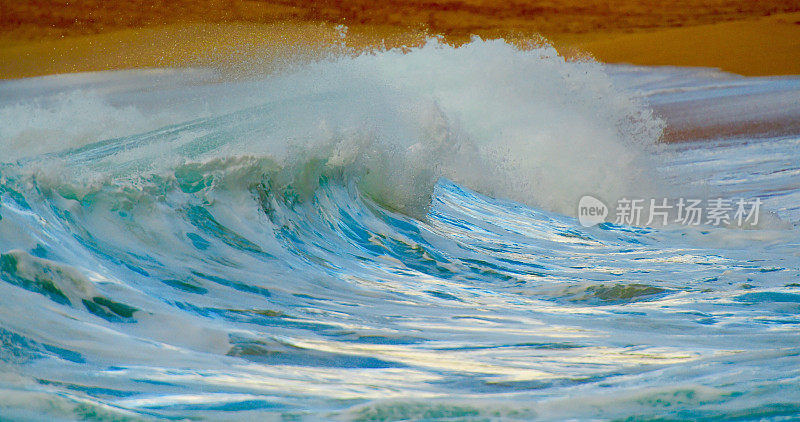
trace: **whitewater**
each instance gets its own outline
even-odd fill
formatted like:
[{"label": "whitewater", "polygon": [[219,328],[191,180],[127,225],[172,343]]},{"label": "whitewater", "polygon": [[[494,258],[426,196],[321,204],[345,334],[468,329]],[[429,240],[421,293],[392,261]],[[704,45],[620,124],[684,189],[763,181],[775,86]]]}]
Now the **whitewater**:
[{"label": "whitewater", "polygon": [[[0,420],[562,420],[567,419],[794,420],[800,412],[800,134],[774,122],[799,121],[800,78],[743,78],[713,70],[604,65],[590,60],[566,60],[548,45],[515,46],[502,40],[474,40],[456,48],[433,38],[418,48],[357,52],[335,47],[313,58],[290,59],[265,74],[233,77],[215,69],[154,69],[62,75],[0,82]],[[586,228],[578,222],[578,201],[585,194],[611,205],[623,198],[757,198],[763,204],[759,223],[747,227],[671,224],[655,227],[608,222]],[[747,134],[696,134],[693,142],[665,143],[665,121],[658,109],[679,121],[746,122]]]}]

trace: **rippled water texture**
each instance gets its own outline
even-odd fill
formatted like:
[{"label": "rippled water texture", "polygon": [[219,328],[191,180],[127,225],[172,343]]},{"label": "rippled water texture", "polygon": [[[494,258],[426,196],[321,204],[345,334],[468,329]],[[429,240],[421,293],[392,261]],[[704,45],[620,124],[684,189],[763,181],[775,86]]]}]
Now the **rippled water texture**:
[{"label": "rippled water texture", "polygon": [[[783,134],[770,138],[743,137],[677,144],[657,143],[665,124],[648,108],[725,98],[796,90],[796,79],[738,79],[715,72],[621,67],[565,62],[550,48],[520,51],[500,41],[476,41],[457,49],[432,42],[407,54],[391,51],[359,56],[334,56],[255,80],[222,82],[210,70],[134,71],[49,77],[0,83],[0,418],[43,420],[237,419],[270,420],[476,420],[649,419],[790,419],[800,414],[800,136]],[[574,218],[578,198],[587,193],[607,201],[630,195],[761,198],[763,223],[752,229],[676,225],[649,229],[605,223],[585,229]],[[764,111],[787,96],[757,96]],[[741,103],[727,101],[728,113],[741,112]]]}]

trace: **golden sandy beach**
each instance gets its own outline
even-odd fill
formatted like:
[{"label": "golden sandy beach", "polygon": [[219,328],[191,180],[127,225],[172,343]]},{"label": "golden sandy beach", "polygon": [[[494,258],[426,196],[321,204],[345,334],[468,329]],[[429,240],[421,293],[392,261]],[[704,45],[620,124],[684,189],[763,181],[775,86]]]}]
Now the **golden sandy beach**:
[{"label": "golden sandy beach", "polygon": [[744,75],[800,74],[800,1],[777,1],[742,2],[711,0],[671,0],[655,4],[642,0],[610,1],[549,1],[443,0],[438,2],[419,0],[375,2],[364,0],[332,1],[233,0],[124,2],[44,0],[17,2],[3,0],[0,16],[0,78],[15,78],[60,73],[129,68],[202,65],[231,66],[267,66],[276,57],[300,45],[326,44],[337,40],[336,24],[349,26],[348,43],[358,46],[414,44],[424,33],[444,35],[448,41],[461,42],[474,33],[484,37],[528,38],[540,33],[567,55],[589,55],[608,63],[715,67]]}]

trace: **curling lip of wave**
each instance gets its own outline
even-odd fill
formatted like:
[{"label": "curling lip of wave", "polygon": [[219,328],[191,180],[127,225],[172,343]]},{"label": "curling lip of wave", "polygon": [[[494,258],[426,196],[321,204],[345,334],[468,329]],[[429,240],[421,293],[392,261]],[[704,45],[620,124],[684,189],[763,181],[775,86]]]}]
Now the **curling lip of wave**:
[{"label": "curling lip of wave", "polygon": [[91,147],[87,156],[92,162],[87,166],[64,164],[80,181],[105,176],[107,167],[122,176],[120,169],[157,173],[187,162],[203,162],[231,156],[262,157],[285,169],[294,168],[298,178],[314,164],[359,175],[364,191],[385,206],[413,215],[423,216],[435,181],[443,177],[488,194],[573,215],[578,197],[590,191],[606,200],[655,190],[660,184],[647,152],[659,138],[663,124],[638,99],[615,88],[599,64],[591,62],[567,62],[548,46],[522,51],[500,41],[475,41],[454,49],[435,40],[406,53],[392,50],[351,56],[333,56],[257,80],[195,86],[196,73],[190,73],[184,87],[148,93],[124,91],[102,94],[76,91],[0,108],[0,121],[28,121],[24,125],[0,127],[0,141],[9,151],[6,160],[86,145],[116,136],[102,157],[100,147]]}]

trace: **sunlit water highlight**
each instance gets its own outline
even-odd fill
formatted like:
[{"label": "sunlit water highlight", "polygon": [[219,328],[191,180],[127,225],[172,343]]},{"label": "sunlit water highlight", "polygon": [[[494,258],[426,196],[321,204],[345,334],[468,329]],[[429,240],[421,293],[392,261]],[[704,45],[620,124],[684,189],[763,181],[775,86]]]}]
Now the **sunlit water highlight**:
[{"label": "sunlit water highlight", "polygon": [[[460,49],[431,44],[407,54],[395,52],[329,59],[254,81],[209,83],[215,76],[205,71],[145,71],[66,76],[3,83],[0,128],[4,164],[0,165],[0,416],[9,418],[131,420],[156,418],[350,420],[673,418],[680,419],[791,418],[800,413],[800,234],[800,138],[738,139],[667,145],[655,143],[663,125],[647,108],[672,82],[662,70],[606,68],[594,63],[566,63],[548,48],[522,52],[501,42],[475,42]],[[584,229],[574,217],[578,196],[589,193],[610,201],[624,195],[762,198],[765,224],[756,229],[672,226],[657,229],[605,224]],[[710,89],[697,80],[687,96]]]}]

